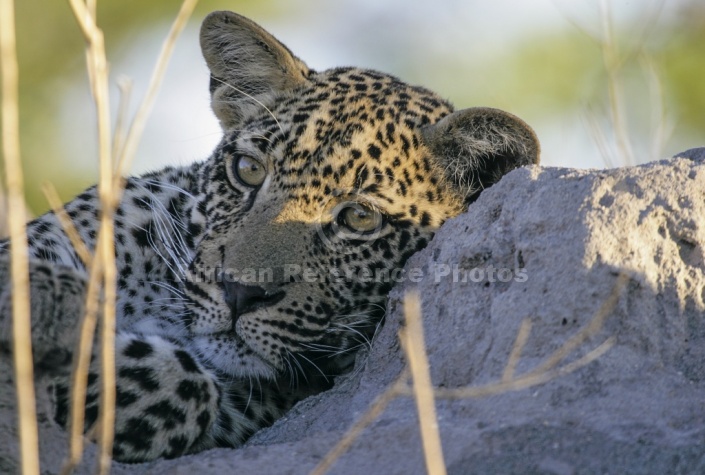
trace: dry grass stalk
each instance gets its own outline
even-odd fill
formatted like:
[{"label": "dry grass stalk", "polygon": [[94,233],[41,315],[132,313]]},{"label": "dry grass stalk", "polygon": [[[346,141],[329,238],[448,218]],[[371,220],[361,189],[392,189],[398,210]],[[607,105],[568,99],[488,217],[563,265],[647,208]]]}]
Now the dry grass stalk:
[{"label": "dry grass stalk", "polygon": [[113,147],[112,149],[113,157],[118,157],[122,155],[124,148],[127,134],[126,125],[129,111],[129,107],[133,86],[133,81],[127,77],[120,77],[117,82],[118,88],[120,92],[118,110],[113,139]]},{"label": "dry grass stalk", "polygon": [[[434,397],[444,399],[464,399],[486,397],[530,388],[567,375],[585,366],[599,358],[612,348],[616,340],[611,337],[597,347],[579,359],[558,368],[542,373],[530,374],[508,380],[475,387],[466,387],[450,389],[434,389]],[[323,475],[332,467],[336,460],[348,450],[366,427],[370,425],[384,410],[392,400],[399,396],[415,396],[414,388],[409,386],[406,382],[408,376],[405,371],[386,391],[376,398],[367,411],[362,415],[310,474],[313,475]]]},{"label": "dry grass stalk", "polygon": [[87,388],[87,382],[93,343],[100,304],[100,292],[101,288],[102,262],[101,256],[97,255],[93,260],[91,264],[86,295],[86,307],[81,326],[73,365],[71,386],[72,390],[69,430],[70,434],[69,456],[61,471],[62,475],[67,475],[71,473],[81,460],[84,446],[83,434],[85,418],[85,404]]},{"label": "dry grass stalk", "polygon": [[115,136],[111,140],[108,88],[108,73],[103,34],[96,24],[97,0],[68,0],[87,44],[87,67],[98,118],[98,127],[100,167],[98,190],[101,208],[101,217],[95,258],[91,262],[85,314],[81,327],[79,344],[74,364],[71,423],[71,442],[69,458],[63,468],[62,473],[70,473],[81,460],[83,449],[82,433],[84,422],[84,411],[88,370],[97,320],[101,283],[104,290],[104,299],[102,303],[101,348],[102,385],[101,390],[100,415],[97,427],[100,452],[98,464],[100,473],[108,473],[110,468],[114,431],[115,403],[115,333],[116,271],[114,241],[114,212],[120,200],[124,183],[122,176],[130,163],[165,71],[176,40],[197,4],[197,0],[184,0],[178,15],[163,46],[147,92],[128,130],[124,133],[124,126],[131,87],[124,81],[120,85],[122,94]]},{"label": "dry grass stalk", "polygon": [[608,141],[600,125],[598,115],[593,108],[588,107],[584,113],[584,118],[586,121],[591,137],[596,145],[606,167],[613,168],[617,162],[612,158]]},{"label": "dry grass stalk", "polygon": [[[100,452],[99,459],[99,473],[104,474],[109,473],[111,464],[114,436],[115,409],[116,399],[115,354],[115,324],[117,295],[116,290],[117,269],[114,258],[115,254],[113,238],[114,234],[113,210],[105,207],[101,221],[100,239],[98,243],[98,250],[101,254],[101,261],[104,280],[104,298],[101,325],[101,361],[102,379],[100,403],[100,414],[98,424],[100,431],[98,439]],[[107,193],[104,200],[110,200],[112,195]]]},{"label": "dry grass stalk", "polygon": [[[547,358],[542,364],[524,375],[507,380],[503,377],[501,381],[481,386],[449,389],[438,389],[434,392],[438,398],[472,398],[489,396],[522,389],[537,385],[568,374],[588,364],[606,353],[614,344],[614,338],[610,337],[596,348],[574,362],[558,367],[561,362],[589,339],[594,336],[603,328],[605,320],[615,308],[624,287],[629,280],[629,276],[625,273],[620,273],[608,296],[587,325],[570,338]],[[528,338],[530,328],[524,321],[519,331],[512,354],[522,350],[518,348],[520,340]],[[526,332],[525,337],[520,334]]]},{"label": "dry grass stalk", "polygon": [[414,291],[406,294],[404,300],[404,312],[407,326],[399,334],[412,376],[414,394],[416,402],[427,472],[432,475],[445,475],[446,471],[435,408],[434,393],[429,370],[429,362],[426,354],[421,315],[421,306],[418,292]]},{"label": "dry grass stalk", "polygon": [[[614,338],[610,337],[592,351],[575,361],[554,369],[543,372],[531,373],[517,377],[508,381],[501,381],[480,386],[472,387],[466,387],[447,389],[436,389],[434,393],[437,398],[448,399],[463,399],[485,397],[501,394],[508,392],[521,390],[548,382],[554,379],[565,376],[581,368],[594,361],[603,355],[614,346]],[[404,388],[403,395],[411,395],[411,388]]]},{"label": "dry grass stalk", "polygon": [[501,381],[504,382],[511,381],[514,377],[516,367],[521,357],[521,354],[530,334],[532,324],[530,319],[526,318],[522,322],[509,357],[507,365],[503,373]]},{"label": "dry grass stalk", "polygon": [[59,221],[63,229],[82,262],[86,267],[90,267],[93,257],[91,251],[88,249],[72,221],[66,212],[59,196],[54,186],[48,182],[42,183],[42,191],[53,212]]},{"label": "dry grass stalk", "polygon": [[[629,279],[628,274],[620,273],[610,293],[586,327],[578,332],[553,353],[537,368],[521,376],[514,376],[516,366],[530,334],[531,326],[530,320],[526,319],[522,322],[507,364],[500,380],[485,385],[446,389],[433,388],[433,394],[436,398],[451,399],[464,399],[486,397],[529,388],[567,375],[597,360],[614,346],[615,338],[611,337],[583,356],[572,362],[558,366],[566,357],[593,336],[603,327],[605,319],[615,308],[624,287]],[[417,396],[416,384],[412,387],[407,384],[408,375],[406,369],[402,374],[386,391],[376,398],[368,410],[355,423],[312,472],[312,475],[323,475],[331,468],[337,459],[349,449],[362,431],[378,417],[392,400],[399,396]],[[405,335],[402,339],[403,347],[417,348],[404,342],[408,339]],[[405,302],[405,309],[413,308],[413,304],[409,307]]]},{"label": "dry grass stalk", "polygon": [[650,160],[653,161],[661,158],[665,144],[672,134],[674,127],[667,114],[662,80],[659,75],[656,65],[652,58],[645,54],[641,54],[640,61],[648,79],[651,109],[652,110],[651,131],[652,140],[650,152]]},{"label": "dry grass stalk", "polygon": [[602,329],[605,321],[617,304],[623,288],[630,279],[628,274],[624,273],[620,273],[617,277],[609,296],[603,302],[600,307],[587,326],[582,329],[570,338],[538,367],[532,370],[531,374],[541,374],[553,369],[571,353]]},{"label": "dry grass stalk", "polygon": [[[630,133],[626,118],[621,77],[622,68],[633,58],[641,58],[648,81],[653,120],[650,133],[652,140],[650,160],[660,159],[665,141],[670,134],[671,127],[664,111],[664,98],[660,78],[644,50],[647,37],[652,34],[665,4],[665,0],[660,0],[643,10],[645,15],[634,23],[640,25],[640,31],[629,34],[634,40],[625,52],[621,52],[613,29],[613,18],[608,0],[600,0],[599,5],[600,28],[601,34],[593,34],[570,17],[567,13],[563,12],[564,18],[574,27],[599,45],[606,74],[607,97],[607,115],[617,150],[615,154],[609,152],[605,135],[601,129],[596,115],[590,108],[586,113],[589,130],[606,165],[610,167],[617,165],[635,165],[635,158],[630,139]],[[557,9],[562,10],[559,4],[554,0]],[[611,155],[616,155],[616,159],[612,160]]]},{"label": "dry grass stalk", "polygon": [[69,429],[69,457],[62,467],[61,474],[67,475],[73,471],[81,459],[83,448],[83,431],[85,416],[84,410],[87,388],[87,378],[90,362],[92,343],[95,332],[99,304],[101,271],[92,267],[101,265],[101,260],[94,257],[85,244],[63,207],[60,199],[54,187],[49,183],[44,183],[43,191],[52,209],[83,263],[90,271],[91,278],[87,289],[87,307],[80,329],[78,349],[74,357],[74,364],[72,372],[72,393]]},{"label": "dry grass stalk", "polygon": [[111,143],[111,124],[109,106],[108,71],[103,32],[96,26],[95,10],[78,0],[69,0],[73,13],[83,32],[87,45],[87,63],[92,92],[97,112],[100,171],[98,190],[101,208],[100,225],[97,242],[96,254],[100,256],[102,266],[96,266],[92,269],[101,269],[104,292],[104,299],[101,330],[101,369],[102,369],[99,424],[99,473],[108,474],[110,467],[114,434],[115,402],[115,365],[114,361],[115,329],[116,277],[117,272],[114,257],[114,226],[113,217],[115,200],[114,195],[113,161]]},{"label": "dry grass stalk", "polygon": [[339,457],[346,452],[367,426],[371,424],[386,408],[391,401],[401,394],[407,383],[408,371],[403,371],[399,378],[374,400],[365,413],[360,417],[356,421],[338,442],[326,455],[320,463],[312,470],[311,475],[323,475],[327,473]]},{"label": "dry grass stalk", "polygon": [[0,0],[0,61],[2,65],[2,137],[8,199],[8,220],[11,243],[11,264],[13,325],[13,354],[17,399],[22,473],[26,475],[39,473],[38,436],[36,417],[31,338],[29,275],[28,250],[25,221],[26,217],[23,190],[23,179],[20,156],[18,86],[18,67],[16,51],[14,0]]},{"label": "dry grass stalk", "polygon": [[178,13],[163,44],[156,64],[151,77],[147,92],[139,108],[134,117],[129,129],[122,154],[119,161],[116,176],[121,177],[128,169],[133,159],[148,117],[161,84],[176,42],[197,4],[199,0],[184,0]]},{"label": "dry grass stalk", "polygon": [[620,54],[615,40],[611,14],[606,0],[601,0],[600,9],[603,32],[603,39],[601,43],[603,60],[607,76],[608,99],[610,116],[618,148],[624,165],[635,165],[634,155],[629,138],[628,124],[623,109],[621,85],[619,73],[623,60]]}]

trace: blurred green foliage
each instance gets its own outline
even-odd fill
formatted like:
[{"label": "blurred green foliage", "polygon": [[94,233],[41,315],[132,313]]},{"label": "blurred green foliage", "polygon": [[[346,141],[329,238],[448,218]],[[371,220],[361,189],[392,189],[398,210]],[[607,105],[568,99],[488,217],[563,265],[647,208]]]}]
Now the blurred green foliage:
[{"label": "blurred green foliage", "polygon": [[[16,2],[17,45],[20,74],[20,104],[21,142],[27,203],[34,214],[40,214],[49,208],[40,188],[42,182],[49,181],[56,186],[62,199],[67,200],[97,181],[97,160],[94,168],[86,169],[72,167],[71,158],[66,156],[58,144],[61,131],[56,122],[62,102],[62,94],[68,84],[78,80],[85,82],[85,95],[89,95],[84,56],[85,43],[67,2],[55,0],[20,0]],[[98,5],[98,22],[105,34],[108,59],[117,50],[124,39],[158,21],[172,21],[181,3],[174,0],[99,0]],[[289,9],[283,4],[276,7],[274,2],[237,1],[237,9],[245,15],[266,16],[285,14]],[[201,2],[194,15],[197,19],[212,10],[233,8],[233,2],[221,1]],[[84,134],[96,134],[95,130],[85,130]]]},{"label": "blurred green foliage", "polygon": [[685,128],[685,132],[698,136],[701,146],[705,144],[705,4],[697,0],[693,0],[684,11],[681,17],[683,21],[669,31],[667,37],[655,52],[667,93],[668,102],[677,108],[679,126]]}]

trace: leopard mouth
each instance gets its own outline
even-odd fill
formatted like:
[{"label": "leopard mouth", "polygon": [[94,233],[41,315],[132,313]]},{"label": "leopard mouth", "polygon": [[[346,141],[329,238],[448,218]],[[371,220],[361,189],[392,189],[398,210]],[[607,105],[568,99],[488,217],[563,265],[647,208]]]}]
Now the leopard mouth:
[{"label": "leopard mouth", "polygon": [[199,335],[193,339],[193,343],[200,358],[205,364],[219,372],[237,377],[250,377],[254,376],[269,379],[275,378],[279,372],[275,364],[261,355],[232,330]]},{"label": "leopard mouth", "polygon": [[232,330],[233,328],[234,333],[238,320],[242,317],[274,305],[282,301],[286,295],[285,291],[281,290],[274,293],[264,292],[254,297],[246,299],[248,300],[242,304],[236,300],[236,302],[234,303],[226,299],[226,302],[231,310]]}]

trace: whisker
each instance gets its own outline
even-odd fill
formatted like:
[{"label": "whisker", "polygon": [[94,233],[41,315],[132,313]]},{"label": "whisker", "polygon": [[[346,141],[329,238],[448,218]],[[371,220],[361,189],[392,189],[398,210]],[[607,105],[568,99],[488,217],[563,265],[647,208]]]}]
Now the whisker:
[{"label": "whisker", "polygon": [[317,365],[303,354],[299,353],[297,356],[304,359],[305,360],[311,365],[323,376],[324,380],[328,381],[328,378],[326,374],[322,371],[318,365]]}]

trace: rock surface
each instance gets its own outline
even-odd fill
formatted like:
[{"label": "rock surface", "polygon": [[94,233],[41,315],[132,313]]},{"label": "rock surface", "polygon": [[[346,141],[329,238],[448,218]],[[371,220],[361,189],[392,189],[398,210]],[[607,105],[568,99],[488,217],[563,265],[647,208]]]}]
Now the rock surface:
[{"label": "rock surface", "polygon": [[[340,379],[332,391],[304,400],[285,418],[255,436],[243,449],[218,449],[183,458],[134,466],[114,464],[113,474],[309,473],[378,395],[397,379],[405,364],[396,336],[403,318],[402,298],[407,290],[418,289],[422,299],[425,336],[434,386],[442,388],[477,387],[501,381],[522,321],[530,319],[532,326],[514,373],[519,378],[537,368],[572,337],[587,328],[612,295],[616,297],[602,325],[554,366],[562,369],[599,347],[608,351],[582,367],[538,385],[485,397],[436,400],[436,404],[446,464],[450,474],[523,473],[570,474],[612,473],[617,474],[705,473],[705,149],[694,149],[676,158],[632,168],[594,171],[536,167],[514,171],[482,195],[466,214],[446,223],[428,247],[408,261],[404,279],[390,295],[388,319],[368,353],[359,357],[355,372]],[[398,396],[335,463],[330,473],[425,473],[424,462],[413,397]],[[60,464],[65,441],[46,421],[41,425],[52,434],[42,447],[44,468],[53,472]],[[7,470],[12,433],[7,431],[9,405],[2,400],[0,472]],[[92,448],[80,473],[92,471]],[[615,288],[620,274],[626,277],[626,285]]]}]

